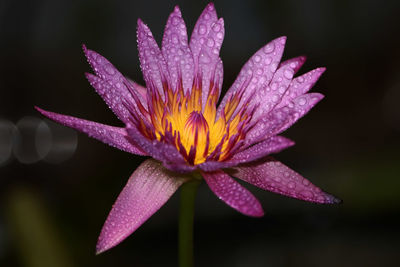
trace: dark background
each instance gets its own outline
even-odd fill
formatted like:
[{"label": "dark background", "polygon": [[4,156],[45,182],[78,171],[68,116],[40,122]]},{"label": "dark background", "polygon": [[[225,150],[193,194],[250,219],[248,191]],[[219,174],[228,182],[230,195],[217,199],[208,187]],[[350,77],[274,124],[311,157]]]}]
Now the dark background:
[{"label": "dark background", "polygon": [[[256,50],[271,40],[282,35],[288,36],[284,59],[304,54],[309,58],[300,73],[322,66],[328,68],[314,89],[327,97],[284,135],[296,141],[297,145],[275,156],[316,184],[345,201],[339,206],[317,205],[287,198],[246,185],[260,200],[266,212],[265,218],[257,219],[245,217],[218,200],[204,184],[200,188],[196,205],[195,232],[195,254],[197,266],[398,266],[400,210],[400,30],[400,1],[316,1],[278,0],[254,1],[216,0],[215,4],[219,16],[225,19],[226,34],[221,56],[224,62],[225,74],[223,89],[227,90],[246,61]],[[99,256],[94,255],[96,240],[111,206],[130,175],[144,159],[122,152],[45,120],[33,109],[34,105],[54,111],[114,125],[121,125],[86,81],[83,73],[91,71],[81,50],[82,43],[104,55],[124,74],[142,83],[136,45],[136,21],[139,16],[149,25],[159,43],[166,20],[174,5],[179,4],[190,33],[198,16],[206,5],[207,1],[96,1],[22,1],[0,0],[0,266],[177,266],[177,221],[179,193],[122,244]]]}]

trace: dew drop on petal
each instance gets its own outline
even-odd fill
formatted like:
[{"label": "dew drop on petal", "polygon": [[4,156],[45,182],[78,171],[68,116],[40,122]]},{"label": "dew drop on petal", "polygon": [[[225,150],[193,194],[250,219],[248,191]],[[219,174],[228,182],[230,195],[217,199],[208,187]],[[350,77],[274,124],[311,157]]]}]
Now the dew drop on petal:
[{"label": "dew drop on petal", "polygon": [[259,63],[261,60],[261,56],[257,55],[254,57],[254,61],[257,63]]},{"label": "dew drop on petal", "polygon": [[212,26],[213,31],[217,33],[218,32],[221,30],[221,27],[219,23],[215,23],[217,24],[214,24],[213,28]]},{"label": "dew drop on petal", "polygon": [[205,25],[203,24],[202,23],[199,27],[198,32],[200,35],[204,35],[206,33],[207,29]]},{"label": "dew drop on petal", "polygon": [[215,43],[213,39],[211,38],[210,37],[207,41],[207,46],[211,48],[212,47],[213,47]]},{"label": "dew drop on petal", "polygon": [[298,101],[299,105],[304,106],[306,103],[307,102],[305,98],[303,97],[301,97],[301,99],[300,97]]},{"label": "dew drop on petal", "polygon": [[284,71],[284,74],[285,78],[290,79],[293,77],[293,71],[292,71],[288,69]]},{"label": "dew drop on petal", "polygon": [[267,65],[271,64],[272,60],[272,58],[271,57],[267,57],[265,60],[265,64]]},{"label": "dew drop on petal", "polygon": [[275,47],[274,43],[270,43],[266,45],[263,50],[264,52],[264,53],[268,54],[274,51]]},{"label": "dew drop on petal", "polygon": [[217,38],[222,39],[223,37],[223,33],[222,32],[218,32],[217,34]]},{"label": "dew drop on petal", "polygon": [[206,63],[204,64],[210,63],[210,61],[211,61],[209,56],[207,54],[203,53],[200,55],[200,59],[198,60],[202,63]]},{"label": "dew drop on petal", "polygon": [[311,191],[307,190],[303,190],[305,191],[301,191],[300,194],[301,196],[307,199],[311,199],[314,198],[314,195]]},{"label": "dew drop on petal", "polygon": [[296,185],[294,182],[289,182],[287,185],[288,188],[291,189],[295,189]]}]

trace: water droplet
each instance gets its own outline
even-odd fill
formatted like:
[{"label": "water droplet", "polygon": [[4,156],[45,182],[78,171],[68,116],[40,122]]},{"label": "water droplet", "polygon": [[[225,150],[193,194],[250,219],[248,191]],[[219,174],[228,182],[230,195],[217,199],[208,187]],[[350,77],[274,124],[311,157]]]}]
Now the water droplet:
[{"label": "water droplet", "polygon": [[278,90],[280,94],[283,94],[285,92],[286,88],[282,86],[278,88],[280,89]]},{"label": "water droplet", "polygon": [[300,192],[301,196],[307,199],[311,199],[314,198],[314,194],[310,191],[309,190],[305,190]]},{"label": "water droplet", "polygon": [[298,101],[299,105],[304,106],[307,102],[305,98],[303,97],[301,97],[301,99],[300,97]]},{"label": "water droplet", "polygon": [[255,55],[254,60],[254,62],[259,63],[261,60],[261,56],[257,55]]},{"label": "water droplet", "polygon": [[274,43],[270,43],[266,45],[263,50],[264,52],[264,53],[268,54],[274,51],[275,47]]},{"label": "water droplet", "polygon": [[303,83],[304,81],[304,77],[301,76],[297,78],[297,80],[299,83]]},{"label": "water droplet", "polygon": [[179,19],[178,17],[173,17],[172,22],[173,25],[176,26],[178,25],[180,20]]},{"label": "water droplet", "polygon": [[278,83],[274,82],[273,82],[270,87],[271,87],[271,89],[275,91],[277,89],[278,85]]},{"label": "water droplet", "polygon": [[171,37],[171,39],[174,44],[178,44],[179,43],[179,39],[177,35],[175,34],[174,33]]},{"label": "water droplet", "polygon": [[206,40],[203,36],[201,39],[200,37],[200,44],[204,44]]},{"label": "water droplet", "polygon": [[310,183],[307,179],[303,179],[302,182],[302,184],[306,186],[310,185]]},{"label": "water droplet", "polygon": [[203,24],[202,23],[199,27],[198,32],[200,35],[204,35],[206,33],[207,29],[205,25]]},{"label": "water droplet", "polygon": [[207,46],[211,48],[212,47],[213,47],[215,43],[213,39],[211,38],[210,37],[207,41]]},{"label": "water droplet", "polygon": [[290,189],[294,189],[296,186],[297,185],[293,182],[289,182],[287,185],[288,188]]},{"label": "water droplet", "polygon": [[277,102],[279,101],[279,95],[275,94],[272,96],[272,101],[276,103]]},{"label": "water droplet", "polygon": [[207,13],[204,14],[204,19],[207,20],[211,19],[210,18],[210,15]]},{"label": "water droplet", "polygon": [[202,63],[210,63],[210,61],[211,61],[209,56],[207,54],[203,53],[200,55],[200,57],[199,61]]},{"label": "water droplet", "polygon": [[221,27],[219,23],[215,23],[213,27],[212,26],[213,31],[217,33],[218,32],[221,30]]},{"label": "water droplet", "polygon": [[104,68],[105,71],[110,75],[114,75],[115,73],[115,71],[113,67],[109,64],[107,64]]},{"label": "water droplet", "polygon": [[297,64],[296,62],[292,62],[290,65],[290,66],[292,69],[296,68]]},{"label": "water droplet", "polygon": [[218,32],[217,34],[217,38],[222,39],[223,39],[224,34],[222,32]]},{"label": "water droplet", "polygon": [[267,57],[265,60],[265,64],[268,65],[272,62],[272,58],[271,57]]},{"label": "water droplet", "polygon": [[294,73],[293,72],[292,70],[288,69],[287,68],[284,72],[284,74],[285,78],[290,79],[292,78]]},{"label": "water droplet", "polygon": [[262,75],[263,71],[263,69],[262,68],[258,68],[256,71],[257,75]]}]

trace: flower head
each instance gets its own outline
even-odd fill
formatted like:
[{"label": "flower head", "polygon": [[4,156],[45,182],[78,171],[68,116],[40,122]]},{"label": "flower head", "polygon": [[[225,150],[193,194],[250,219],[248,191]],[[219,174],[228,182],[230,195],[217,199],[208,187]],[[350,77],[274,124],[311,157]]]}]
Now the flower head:
[{"label": "flower head", "polygon": [[115,246],[134,231],[166,202],[182,183],[192,179],[191,172],[198,171],[215,194],[226,203],[240,212],[250,216],[263,216],[262,206],[252,194],[233,179],[231,175],[266,190],[303,200],[320,203],[338,203],[338,199],[322,191],[300,175],[269,156],[295,144],[291,140],[278,135],[307,113],[323,96],[318,93],[307,93],[325,70],[320,67],[298,77],[292,78],[305,61],[305,57],[299,57],[280,62],[287,37],[277,38],[256,52],[244,66],[233,84],[218,106],[223,77],[223,66],[219,54],[224,35],[224,20],[218,18],[213,4],[209,4],[198,19],[189,42],[185,24],[177,6],[168,18],[160,50],[148,27],[139,18],[137,30],[139,56],[146,87],[141,86],[125,77],[105,58],[84,46],[84,52],[96,75],[86,74],[87,79],[121,121],[125,124],[124,129],[37,109],[44,115],[64,125],[74,128],[110,145],[133,154],[153,157],[144,162],[133,174],[119,196],[106,221],[98,242],[97,251],[101,252]]}]

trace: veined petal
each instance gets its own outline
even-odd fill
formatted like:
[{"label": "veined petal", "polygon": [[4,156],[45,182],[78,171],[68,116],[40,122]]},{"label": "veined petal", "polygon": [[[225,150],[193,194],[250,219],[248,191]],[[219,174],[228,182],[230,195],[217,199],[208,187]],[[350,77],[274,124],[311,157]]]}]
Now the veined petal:
[{"label": "veined petal", "polygon": [[264,213],[260,203],[248,190],[243,187],[233,179],[227,174],[220,170],[213,172],[202,172],[202,175],[210,188],[218,197],[228,205],[240,212],[246,215],[256,217],[260,217],[264,215]]},{"label": "veined petal", "polygon": [[295,144],[292,140],[281,136],[273,136],[250,147],[242,151],[235,154],[231,159],[227,160],[227,162],[237,163],[236,164],[254,161],[258,159],[274,153],[277,153]]},{"label": "veined petal", "polygon": [[178,177],[173,173],[167,170],[158,162],[149,158],[139,166],[131,176],[123,190],[122,190],[109,214],[100,234],[96,248],[97,255],[117,245],[136,230],[139,227],[151,216],[163,206],[166,202],[187,178],[185,177]]},{"label": "veined petal", "polygon": [[261,161],[242,165],[235,167],[232,175],[249,183],[265,190],[291,197],[307,201],[326,204],[340,203],[340,200],[329,194],[324,192],[297,173],[278,161],[270,157],[267,161]]},{"label": "veined petal", "polygon": [[278,104],[277,108],[282,107],[288,105],[291,101],[297,97],[306,93],[312,88],[326,69],[327,68],[317,68],[300,76],[293,79],[287,91],[282,99],[282,101]]},{"label": "veined petal", "polygon": [[188,45],[188,39],[186,26],[178,6],[176,6],[169,17],[164,31],[164,35],[162,43],[162,53],[167,63],[169,72],[171,79],[171,85],[173,89],[175,89],[180,77],[182,78],[183,87],[185,92],[192,88],[194,75],[194,63],[192,53]]},{"label": "veined petal", "polygon": [[[263,88],[267,88],[278,66],[283,53],[286,41],[286,37],[281,37],[272,41],[256,52],[247,62],[242,68],[234,83],[225,95],[218,109],[218,115],[225,106],[227,102],[234,93],[240,90],[245,90],[238,108],[240,108],[254,93]],[[242,88],[245,84],[249,84],[246,88]]]},{"label": "veined petal", "polygon": [[144,151],[149,155],[154,158],[162,162],[166,168],[170,169],[170,170],[183,173],[188,172],[195,170],[195,166],[189,166],[183,157],[176,148],[175,146],[155,140],[152,141],[142,135],[134,125],[128,125],[126,129],[128,134],[132,139]]},{"label": "veined petal", "polygon": [[153,88],[155,85],[161,96],[164,97],[163,90],[163,83],[170,81],[170,79],[166,61],[165,60],[148,26],[143,23],[140,19],[138,19],[137,32],[137,36],[139,55],[140,62],[142,71],[147,88]]},{"label": "veined petal", "polygon": [[69,116],[46,111],[37,107],[35,108],[43,115],[65,126],[70,127],[87,134],[89,136],[121,150],[134,154],[141,155],[147,155],[147,153],[140,149],[128,135],[125,129],[126,128],[122,128],[110,126]]}]

